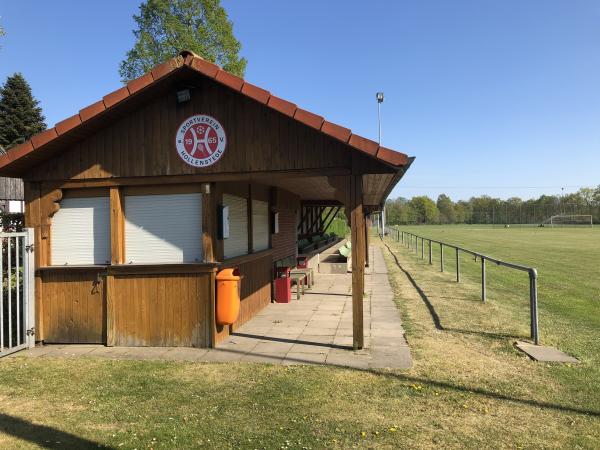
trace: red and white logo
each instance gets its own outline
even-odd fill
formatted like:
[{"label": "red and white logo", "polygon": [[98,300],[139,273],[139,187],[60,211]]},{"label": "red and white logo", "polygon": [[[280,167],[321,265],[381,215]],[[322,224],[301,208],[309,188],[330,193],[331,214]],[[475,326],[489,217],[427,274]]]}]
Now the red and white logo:
[{"label": "red and white logo", "polygon": [[207,167],[217,162],[224,153],[227,141],[225,132],[221,124],[211,116],[200,114],[189,117],[181,124],[177,130],[175,142],[177,151],[180,157],[188,164],[195,167]]}]

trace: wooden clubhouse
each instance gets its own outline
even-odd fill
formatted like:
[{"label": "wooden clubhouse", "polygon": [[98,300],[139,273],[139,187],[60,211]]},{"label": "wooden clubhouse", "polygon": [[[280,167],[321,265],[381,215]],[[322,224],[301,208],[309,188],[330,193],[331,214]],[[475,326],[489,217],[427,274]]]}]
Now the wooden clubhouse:
[{"label": "wooden clubhouse", "polygon": [[[111,346],[179,346],[212,347],[271,302],[275,267],[295,263],[299,234],[316,222],[318,231],[324,207],[344,206],[351,222],[354,348],[363,347],[363,300],[364,268],[368,257],[366,216],[380,209],[388,194],[409,167],[413,158],[383,147],[230,74],[186,50],[76,114],[0,156],[0,175],[24,179],[26,226],[35,229],[35,258],[36,340],[51,343],[101,343]],[[241,274],[241,308],[238,320],[230,326],[215,325],[215,279],[219,269],[236,266]]]}]

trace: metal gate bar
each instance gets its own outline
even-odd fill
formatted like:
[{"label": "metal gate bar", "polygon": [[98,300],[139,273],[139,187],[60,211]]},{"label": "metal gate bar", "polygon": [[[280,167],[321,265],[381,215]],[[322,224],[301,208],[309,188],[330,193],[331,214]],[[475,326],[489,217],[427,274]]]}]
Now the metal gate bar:
[{"label": "metal gate bar", "polygon": [[0,357],[4,356],[22,349],[35,346],[34,323],[34,293],[33,228],[22,232],[0,232]]}]

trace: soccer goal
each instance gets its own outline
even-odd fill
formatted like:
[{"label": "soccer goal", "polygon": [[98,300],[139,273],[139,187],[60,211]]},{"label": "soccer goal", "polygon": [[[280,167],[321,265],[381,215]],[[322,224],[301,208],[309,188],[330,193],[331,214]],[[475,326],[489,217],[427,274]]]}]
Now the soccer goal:
[{"label": "soccer goal", "polygon": [[593,226],[593,220],[592,215],[554,215],[542,222],[541,226],[548,226],[552,227],[559,226]]}]

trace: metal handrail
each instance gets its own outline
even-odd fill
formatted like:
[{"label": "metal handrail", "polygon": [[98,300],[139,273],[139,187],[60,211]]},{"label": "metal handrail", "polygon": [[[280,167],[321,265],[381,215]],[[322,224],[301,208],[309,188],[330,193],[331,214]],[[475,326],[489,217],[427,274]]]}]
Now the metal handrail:
[{"label": "metal handrail", "polygon": [[530,288],[530,327],[531,337],[535,344],[539,346],[538,319],[538,296],[537,279],[538,277],[536,268],[526,266],[501,260],[475,251],[434,239],[421,236],[394,228],[385,227],[387,234],[393,236],[397,242],[400,242],[408,248],[412,249],[414,241],[414,249],[418,258],[419,253],[419,238],[421,241],[421,258],[424,259],[424,252],[425,242],[428,242],[428,253],[429,265],[433,264],[432,253],[432,243],[439,244],[440,248],[440,271],[444,273],[444,257],[443,248],[447,247],[455,250],[456,266],[456,281],[460,283],[460,268],[459,253],[461,252],[469,254],[481,260],[482,302],[486,302],[487,295],[486,286],[486,261],[489,261],[497,265],[521,271],[527,272],[529,276]]}]

